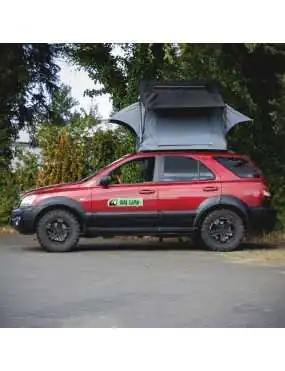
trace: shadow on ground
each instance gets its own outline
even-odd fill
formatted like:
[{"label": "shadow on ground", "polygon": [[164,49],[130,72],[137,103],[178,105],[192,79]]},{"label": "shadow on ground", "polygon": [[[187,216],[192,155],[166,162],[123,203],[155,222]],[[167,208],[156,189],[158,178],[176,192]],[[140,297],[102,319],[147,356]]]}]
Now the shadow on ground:
[{"label": "shadow on ground", "polygon": [[[79,244],[76,250],[75,250],[70,253],[77,253],[83,251],[171,251],[169,250],[178,251],[208,251],[201,246],[195,245],[190,241],[183,242],[173,241],[167,241],[167,238],[163,241],[143,240],[123,240],[113,238],[115,239],[89,239],[83,239]],[[236,251],[246,252],[247,251],[263,251],[265,250],[270,251],[281,250],[285,247],[277,244],[268,244],[245,242]],[[33,245],[29,244],[23,246],[23,250],[37,252],[42,252],[41,248],[35,240]]]}]

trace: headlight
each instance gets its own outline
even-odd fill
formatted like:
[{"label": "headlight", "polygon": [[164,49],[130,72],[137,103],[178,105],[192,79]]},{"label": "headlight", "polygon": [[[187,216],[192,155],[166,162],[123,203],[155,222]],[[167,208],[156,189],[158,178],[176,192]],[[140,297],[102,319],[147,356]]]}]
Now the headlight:
[{"label": "headlight", "polygon": [[30,195],[32,196],[27,196],[23,198],[20,204],[21,208],[23,206],[31,206],[36,198],[36,195]]}]

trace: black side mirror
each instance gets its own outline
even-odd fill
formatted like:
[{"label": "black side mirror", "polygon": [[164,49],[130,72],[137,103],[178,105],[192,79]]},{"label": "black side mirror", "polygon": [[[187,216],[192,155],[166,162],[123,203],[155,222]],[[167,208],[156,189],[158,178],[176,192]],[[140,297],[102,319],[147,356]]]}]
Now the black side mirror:
[{"label": "black side mirror", "polygon": [[99,185],[104,187],[108,187],[108,186],[111,182],[111,178],[110,176],[106,176],[102,178],[101,179],[99,183]]}]

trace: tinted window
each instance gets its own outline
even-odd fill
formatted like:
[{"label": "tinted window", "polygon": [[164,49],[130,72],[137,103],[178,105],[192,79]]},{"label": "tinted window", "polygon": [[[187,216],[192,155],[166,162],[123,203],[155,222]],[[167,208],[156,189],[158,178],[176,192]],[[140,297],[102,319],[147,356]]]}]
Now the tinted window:
[{"label": "tinted window", "polygon": [[167,181],[181,181],[202,180],[207,180],[214,179],[213,173],[201,162],[188,157],[170,156],[164,157],[164,165],[163,169],[162,180]]},{"label": "tinted window", "polygon": [[112,180],[112,184],[129,184],[138,183],[149,182],[153,181],[154,169],[154,161],[155,161],[154,157],[148,157],[150,158],[145,158],[133,160],[126,163],[113,170],[109,175]]},{"label": "tinted window", "polygon": [[244,158],[226,157],[216,157],[215,159],[221,164],[232,172],[236,175],[242,178],[259,178],[261,175],[260,171],[252,164],[245,159]]}]

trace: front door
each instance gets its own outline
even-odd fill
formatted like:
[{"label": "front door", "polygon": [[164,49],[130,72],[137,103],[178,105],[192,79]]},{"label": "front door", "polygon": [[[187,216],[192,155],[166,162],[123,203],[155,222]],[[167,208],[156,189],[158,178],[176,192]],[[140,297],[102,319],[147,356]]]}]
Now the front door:
[{"label": "front door", "polygon": [[157,186],[154,182],[155,166],[155,157],[142,157],[127,162],[114,169],[107,175],[111,177],[111,184],[106,187],[94,187],[92,191],[92,209],[94,212],[94,227],[105,230],[107,232],[123,232],[127,230],[137,232],[151,230],[157,226],[158,213],[157,210]]},{"label": "front door", "polygon": [[197,210],[203,201],[210,197],[218,197],[221,193],[221,185],[219,179],[215,176],[213,172],[200,161],[188,156],[175,155],[161,156],[159,162],[159,173],[157,186],[158,188],[158,207],[160,215],[159,224],[160,228],[164,230],[184,230],[191,229],[196,215]]}]

